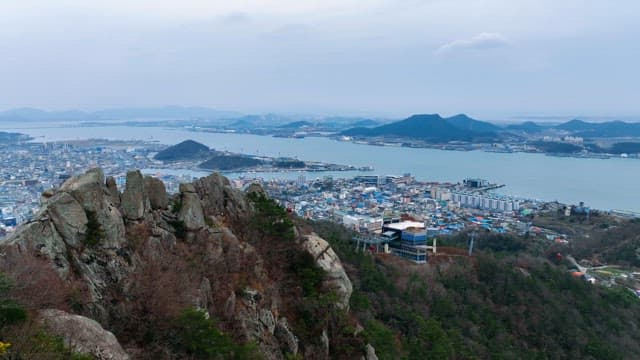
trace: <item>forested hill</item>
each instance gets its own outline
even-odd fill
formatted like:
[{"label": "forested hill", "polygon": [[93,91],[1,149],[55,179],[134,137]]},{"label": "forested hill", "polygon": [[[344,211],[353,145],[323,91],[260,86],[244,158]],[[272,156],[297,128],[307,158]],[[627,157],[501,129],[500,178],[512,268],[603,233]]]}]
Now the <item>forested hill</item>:
[{"label": "forested hill", "polygon": [[432,142],[467,141],[495,138],[498,127],[492,124],[472,119],[464,115],[459,115],[449,118],[443,118],[437,114],[429,114],[427,115],[414,115],[406,119],[388,124],[372,128],[354,128],[344,131],[342,135],[364,137],[382,137],[401,138],[421,140]]},{"label": "forested hill", "polygon": [[610,289],[591,285],[582,280],[573,278],[564,270],[543,258],[526,255],[527,242],[519,238],[499,237],[483,239],[483,243],[492,245],[470,258],[464,256],[428,266],[411,265],[394,257],[372,256],[354,252],[349,243],[350,234],[342,228],[330,223],[314,223],[313,227],[322,236],[329,241],[340,256],[354,284],[354,292],[351,299],[351,310],[364,326],[365,337],[376,349],[379,359],[636,359],[640,351],[640,331],[636,328],[640,320],[640,301],[625,288]]},{"label": "forested hill", "polygon": [[191,160],[204,159],[213,153],[207,146],[192,140],[185,140],[185,141],[169,147],[157,153],[154,158],[157,160],[168,161]]}]

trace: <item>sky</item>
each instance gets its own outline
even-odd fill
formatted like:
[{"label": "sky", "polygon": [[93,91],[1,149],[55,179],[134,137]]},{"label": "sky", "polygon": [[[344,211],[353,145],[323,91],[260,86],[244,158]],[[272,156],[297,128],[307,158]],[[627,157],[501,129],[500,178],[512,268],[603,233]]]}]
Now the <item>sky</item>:
[{"label": "sky", "polygon": [[383,116],[400,116],[416,113],[468,114],[488,120],[524,116],[545,116],[640,117],[640,1],[632,0],[240,0],[228,1],[170,0],[0,0],[0,108],[33,107],[51,110],[179,105],[200,106],[251,113],[266,112]]}]

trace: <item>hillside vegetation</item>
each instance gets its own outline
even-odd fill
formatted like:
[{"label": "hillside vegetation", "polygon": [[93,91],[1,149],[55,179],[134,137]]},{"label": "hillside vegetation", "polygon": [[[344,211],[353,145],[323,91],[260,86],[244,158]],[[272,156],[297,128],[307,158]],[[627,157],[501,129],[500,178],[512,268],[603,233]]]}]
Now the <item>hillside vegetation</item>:
[{"label": "hillside vegetation", "polygon": [[322,236],[328,240],[340,255],[354,283],[352,310],[365,326],[366,339],[375,345],[379,359],[634,359],[640,352],[640,334],[636,325],[640,320],[640,301],[626,289],[608,289],[591,285],[581,280],[573,278],[563,269],[542,258],[527,254],[525,239],[502,237],[494,242],[505,244],[510,240],[516,243],[515,247],[491,245],[494,240],[490,237],[483,239],[484,249],[471,258],[458,257],[426,266],[417,266],[385,255],[376,257],[354,252],[349,240],[351,233],[331,223],[310,224]]},{"label": "hillside vegetation", "polygon": [[211,154],[211,150],[207,146],[192,140],[185,140],[185,141],[169,147],[157,153],[154,157],[156,160],[169,161],[191,160],[195,160],[204,158]]}]

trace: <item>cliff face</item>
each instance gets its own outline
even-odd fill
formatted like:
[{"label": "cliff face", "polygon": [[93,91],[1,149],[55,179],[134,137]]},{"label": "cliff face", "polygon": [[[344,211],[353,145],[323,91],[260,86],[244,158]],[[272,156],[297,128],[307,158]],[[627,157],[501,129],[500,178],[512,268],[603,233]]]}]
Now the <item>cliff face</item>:
[{"label": "cliff face", "polygon": [[[259,185],[250,187],[246,193],[233,189],[227,179],[216,173],[180,187],[180,194],[168,196],[162,182],[133,170],[126,175],[126,189],[120,193],[113,178],[106,179],[101,169],[92,169],[85,174],[69,179],[58,189],[45,192],[42,198],[42,208],[32,221],[23,225],[0,244],[5,255],[0,262],[2,269],[24,283],[25,294],[37,293],[48,270],[55,274],[57,295],[35,300],[25,295],[33,311],[56,307],[94,319],[107,330],[113,332],[133,358],[179,357],[162,344],[162,334],[170,332],[170,320],[178,316],[181,310],[191,307],[203,310],[218,321],[218,327],[235,341],[254,343],[265,359],[284,359],[286,354],[299,354],[306,358],[351,357],[365,355],[370,359],[372,351],[355,335],[344,335],[344,327],[354,322],[347,313],[352,287],[338,257],[324,240],[313,234],[304,234],[301,229],[281,227],[291,221],[272,208]],[[320,317],[312,330],[308,321],[314,312],[333,315]],[[348,341],[355,350],[342,354],[340,346]],[[17,271],[34,263],[45,264],[36,270]],[[122,358],[119,349],[116,355],[94,354],[100,358]],[[322,274],[319,282],[307,275],[315,271]],[[49,323],[57,312],[47,311]],[[20,278],[17,273],[30,273],[34,276]],[[333,299],[330,303],[317,299]],[[273,232],[271,228],[287,230]]]}]

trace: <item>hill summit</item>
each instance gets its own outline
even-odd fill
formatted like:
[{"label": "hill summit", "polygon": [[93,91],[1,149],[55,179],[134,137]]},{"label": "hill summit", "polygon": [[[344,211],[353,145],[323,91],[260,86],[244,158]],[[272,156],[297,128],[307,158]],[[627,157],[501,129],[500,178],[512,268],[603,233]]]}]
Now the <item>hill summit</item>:
[{"label": "hill summit", "polygon": [[453,141],[469,141],[494,137],[497,126],[489,123],[476,120],[462,114],[448,118],[444,118],[437,114],[422,114],[418,115],[413,115],[406,119],[372,128],[354,128],[344,131],[342,135],[369,137],[390,137],[421,140],[429,142],[439,143]]},{"label": "hill summit", "polygon": [[205,158],[210,155],[211,151],[207,146],[192,140],[185,140],[185,141],[169,147],[157,153],[154,157],[155,160],[169,161],[192,160]]}]

